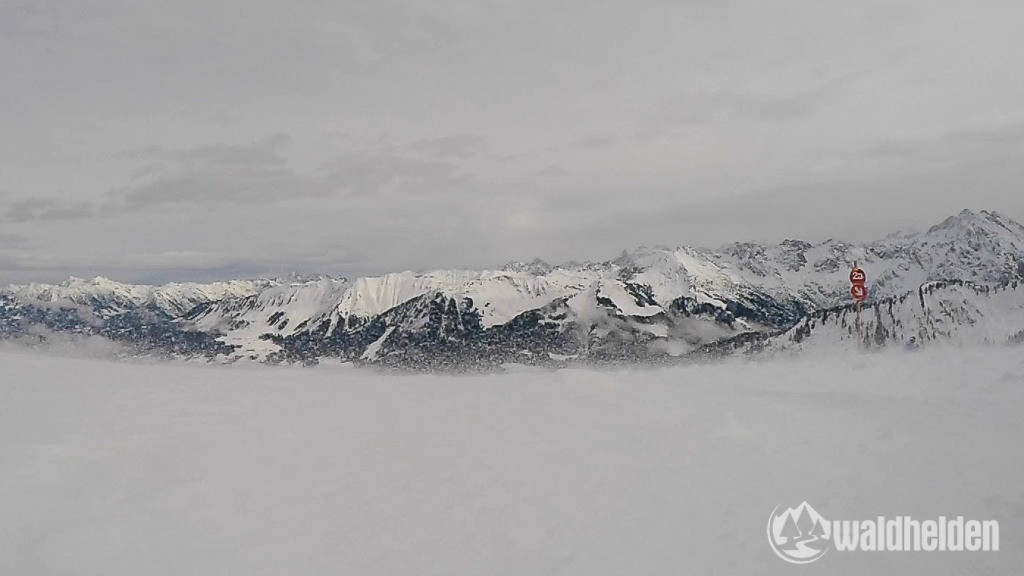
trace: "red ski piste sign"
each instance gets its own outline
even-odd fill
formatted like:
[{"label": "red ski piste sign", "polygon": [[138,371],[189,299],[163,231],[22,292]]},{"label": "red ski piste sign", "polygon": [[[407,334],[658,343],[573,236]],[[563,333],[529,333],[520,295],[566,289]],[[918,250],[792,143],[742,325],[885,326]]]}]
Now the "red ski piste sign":
[{"label": "red ski piste sign", "polygon": [[851,284],[856,285],[864,285],[866,281],[866,275],[864,271],[860,268],[855,266],[851,271],[849,276]]},{"label": "red ski piste sign", "polygon": [[864,285],[860,284],[856,284],[851,286],[851,294],[857,303],[861,303],[865,301],[867,297],[867,289]]},{"label": "red ski piste sign", "polygon": [[851,294],[857,303],[861,303],[866,300],[868,292],[865,285],[866,281],[866,275],[864,271],[855,264],[849,275],[851,286]]}]

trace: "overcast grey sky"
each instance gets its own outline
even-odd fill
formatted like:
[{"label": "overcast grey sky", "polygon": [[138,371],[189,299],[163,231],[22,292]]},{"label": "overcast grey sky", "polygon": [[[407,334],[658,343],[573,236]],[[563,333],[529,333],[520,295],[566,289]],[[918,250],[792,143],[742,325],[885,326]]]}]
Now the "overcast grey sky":
[{"label": "overcast grey sky", "polygon": [[636,0],[627,3],[596,0],[270,1],[0,0],[0,283],[102,274],[129,281],[197,279],[288,271],[366,274],[409,268],[497,266],[510,259],[605,259],[640,244],[717,245],[730,240],[871,239],[904,227],[923,228],[965,207],[995,210],[1024,221],[1024,2],[981,2]]}]

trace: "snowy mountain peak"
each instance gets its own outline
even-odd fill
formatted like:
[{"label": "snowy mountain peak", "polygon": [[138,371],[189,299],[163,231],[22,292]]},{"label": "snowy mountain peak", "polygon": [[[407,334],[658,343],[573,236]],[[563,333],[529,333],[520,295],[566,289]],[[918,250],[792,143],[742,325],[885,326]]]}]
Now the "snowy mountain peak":
[{"label": "snowy mountain peak", "polygon": [[950,217],[931,227],[928,231],[928,235],[951,232],[970,235],[989,235],[1014,237],[1019,240],[1024,240],[1024,226],[1017,222],[996,212],[983,210],[977,213],[966,208],[958,214]]},{"label": "snowy mountain peak", "polygon": [[520,261],[510,261],[500,268],[504,271],[526,273],[538,276],[545,275],[551,272],[553,268],[550,264],[539,258],[536,258],[528,262]]},{"label": "snowy mountain peak", "polygon": [[231,280],[205,284],[195,283],[169,283],[161,286],[141,285],[121,283],[102,276],[86,279],[72,276],[67,280],[58,284],[35,283],[23,285],[12,285],[5,291],[20,301],[84,306],[92,308],[93,312],[102,317],[141,307],[150,307],[172,316],[181,315],[198,304],[254,294],[274,282],[265,280]]},{"label": "snowy mountain peak", "polygon": [[282,284],[303,284],[314,283],[322,281],[339,282],[346,282],[347,278],[334,276],[329,274],[315,273],[304,273],[293,271],[283,277],[275,278],[271,281]]},{"label": "snowy mountain peak", "polygon": [[1011,219],[994,212],[965,210],[934,226],[924,233],[880,241],[871,245],[872,253],[889,260],[897,258],[909,261],[908,266],[915,266],[926,272],[920,280],[967,280],[979,282],[1004,282],[1024,275],[1024,226]]},{"label": "snowy mountain peak", "polygon": [[328,354],[377,362],[422,363],[447,354],[477,354],[492,359],[536,355],[630,358],[680,354],[709,343],[790,329],[817,312],[850,303],[848,272],[855,261],[868,273],[869,306],[918,292],[920,287],[932,281],[954,281],[1003,287],[1024,279],[1024,226],[995,212],[965,210],[920,233],[894,234],[873,243],[859,245],[832,239],[817,244],[790,238],[777,243],[739,242],[715,250],[693,247],[641,247],[608,261],[551,265],[541,260],[511,262],[494,270],[407,271],[349,280],[323,275],[295,275],[271,280],[236,280],[206,284],[175,283],[158,286],[124,284],[99,276],[90,279],[72,278],[62,283],[13,286],[0,299],[0,335],[19,332],[30,321],[71,330],[104,330],[113,337],[130,341],[146,339],[160,346],[269,360],[285,358],[308,360]]}]

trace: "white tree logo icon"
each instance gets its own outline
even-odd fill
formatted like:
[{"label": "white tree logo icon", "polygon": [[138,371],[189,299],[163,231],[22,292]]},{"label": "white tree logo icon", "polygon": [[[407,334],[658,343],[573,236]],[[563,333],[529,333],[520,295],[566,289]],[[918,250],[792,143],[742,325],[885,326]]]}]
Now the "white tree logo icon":
[{"label": "white tree logo icon", "polygon": [[787,508],[780,512],[781,505],[775,508],[770,515],[767,528],[767,536],[773,551],[782,559],[795,564],[806,564],[821,558],[831,547],[831,524],[827,521],[805,501],[795,508]]}]

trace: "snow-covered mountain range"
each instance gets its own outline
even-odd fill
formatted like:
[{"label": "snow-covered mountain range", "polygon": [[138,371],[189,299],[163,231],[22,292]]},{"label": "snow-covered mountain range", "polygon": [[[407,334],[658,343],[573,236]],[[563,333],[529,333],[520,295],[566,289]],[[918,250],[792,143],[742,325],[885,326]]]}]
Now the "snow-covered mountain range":
[{"label": "snow-covered mountain range", "polygon": [[806,347],[811,342],[842,342],[851,339],[848,273],[855,261],[868,272],[870,293],[860,337],[873,330],[869,344],[880,345],[916,335],[924,340],[946,336],[1001,341],[1020,337],[1024,323],[1024,226],[994,212],[964,210],[923,232],[894,234],[876,242],[858,245],[832,239],[818,244],[789,239],[778,244],[734,243],[715,250],[691,247],[643,247],[608,261],[550,265],[541,261],[511,263],[494,270],[439,270],[423,274],[409,271],[352,280],[331,277],[237,280],[209,284],[181,283],[153,286],[123,284],[100,277],[91,280],[73,279],[57,285],[35,284],[12,286],[0,292],[0,334],[13,338],[44,329],[103,335],[144,350],[225,359],[249,358],[264,361],[315,361],[322,357],[415,368],[487,366],[510,362],[557,364],[576,361],[658,361],[695,353],[749,347]]}]

